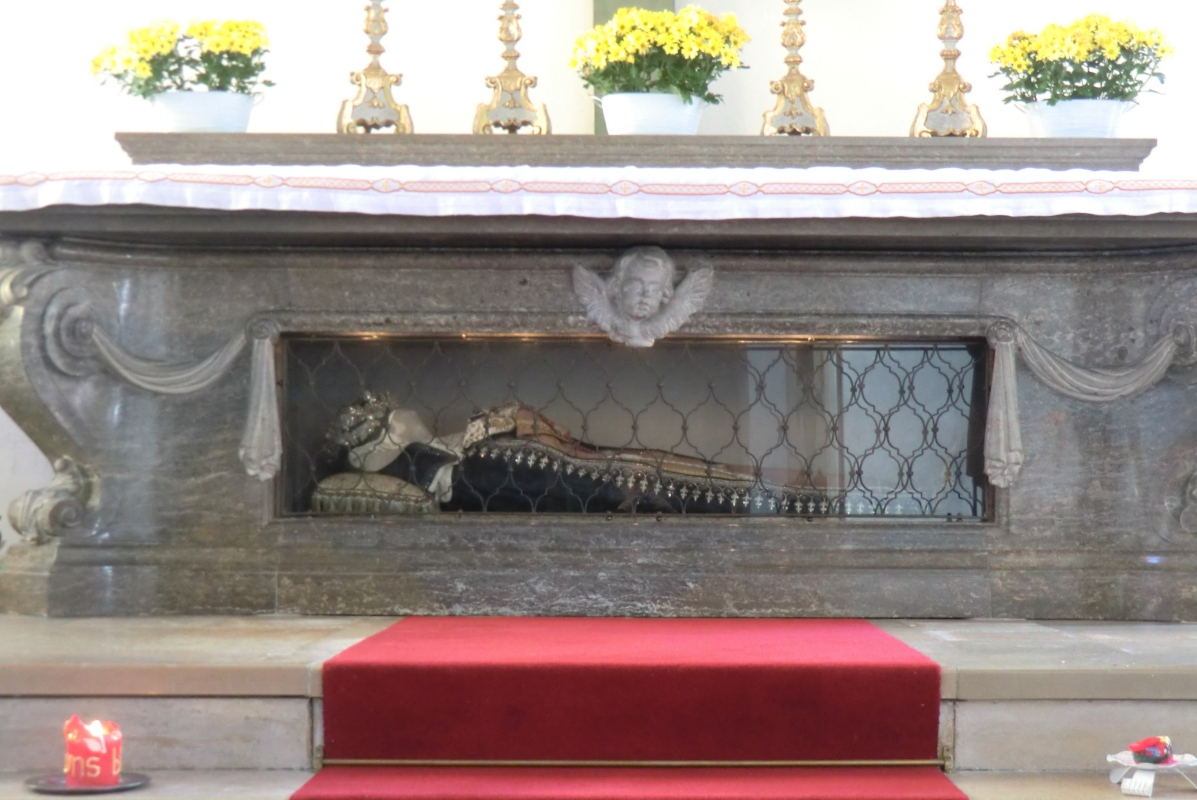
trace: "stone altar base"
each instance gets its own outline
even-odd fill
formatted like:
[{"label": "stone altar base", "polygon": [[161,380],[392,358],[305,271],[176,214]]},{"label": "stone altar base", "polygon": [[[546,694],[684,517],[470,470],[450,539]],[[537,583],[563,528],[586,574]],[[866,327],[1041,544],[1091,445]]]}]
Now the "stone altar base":
[{"label": "stone altar base", "polygon": [[[1188,216],[667,222],[562,218],[422,218],[313,213],[231,212],[115,206],[97,209],[59,207],[0,215],[4,262],[0,267],[0,402],[59,469],[59,478],[27,503],[31,539],[58,543],[53,563],[0,574],[3,608],[60,616],[215,614],[499,614],[709,616],[815,616],[1170,620],[1197,619],[1197,497],[1191,492],[1197,437],[1193,368],[1178,361],[1156,385],[1138,396],[1098,405],[1065,397],[1038,381],[1020,360],[1015,371],[1026,462],[1014,486],[985,488],[985,513],[976,519],[748,516],[431,514],[405,517],[286,514],[282,480],[248,476],[244,436],[266,389],[286,385],[280,340],[295,337],[601,337],[572,291],[575,265],[604,274],[626,246],[654,242],[667,248],[682,271],[713,267],[716,290],[678,335],[705,341],[790,339],[966,342],[981,349],[995,325],[1013,325],[1063,359],[1096,369],[1137,366],[1197,316],[1194,220]],[[142,389],[99,360],[98,336],[129,357],[132,372],[192,368],[226,358],[214,381],[176,394]],[[349,369],[345,385],[357,391],[361,379]]]}]

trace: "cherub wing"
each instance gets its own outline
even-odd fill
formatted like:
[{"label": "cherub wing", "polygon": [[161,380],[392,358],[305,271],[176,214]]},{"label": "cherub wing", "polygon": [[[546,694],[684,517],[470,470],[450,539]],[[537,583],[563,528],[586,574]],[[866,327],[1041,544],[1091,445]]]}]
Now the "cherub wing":
[{"label": "cherub wing", "polygon": [[588,318],[609,334],[613,331],[617,323],[617,315],[608,297],[605,282],[598,275],[579,264],[574,266],[573,277],[574,292],[584,305]]},{"label": "cherub wing", "polygon": [[642,325],[643,333],[651,339],[660,339],[681,327],[696,313],[702,309],[713,287],[714,270],[710,266],[695,270],[692,270],[676,289],[672,301]]}]

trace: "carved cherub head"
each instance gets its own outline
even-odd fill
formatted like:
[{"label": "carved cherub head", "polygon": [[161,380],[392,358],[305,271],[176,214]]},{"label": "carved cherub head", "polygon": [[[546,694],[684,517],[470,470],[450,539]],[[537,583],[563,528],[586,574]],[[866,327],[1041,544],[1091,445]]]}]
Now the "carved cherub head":
[{"label": "carved cherub head", "polygon": [[713,270],[710,266],[694,269],[675,287],[677,269],[671,257],[659,247],[644,246],[631,249],[617,259],[609,279],[604,279],[580,264],[575,265],[573,279],[575,293],[585,306],[589,318],[610,336],[613,341],[635,347],[651,347],[655,341],[678,329],[702,308],[712,287]]},{"label": "carved cherub head", "polygon": [[607,294],[612,306],[627,318],[639,322],[652,318],[663,306],[671,301],[675,292],[676,266],[667,253],[659,247],[637,247],[626,252],[617,261],[607,285]]}]

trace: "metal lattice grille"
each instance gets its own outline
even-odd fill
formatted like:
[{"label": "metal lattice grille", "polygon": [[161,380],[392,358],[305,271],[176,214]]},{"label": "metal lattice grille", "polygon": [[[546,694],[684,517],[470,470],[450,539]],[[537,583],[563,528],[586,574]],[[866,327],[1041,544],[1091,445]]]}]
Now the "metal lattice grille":
[{"label": "metal lattice grille", "polygon": [[977,521],[987,514],[982,452],[987,347],[982,342],[857,344],[673,338],[642,351],[591,338],[521,340],[508,338],[449,339],[288,337],[284,341],[286,452],[283,509],[288,514],[390,514],[446,511],[519,512],[751,514],[845,517],[918,517]]}]

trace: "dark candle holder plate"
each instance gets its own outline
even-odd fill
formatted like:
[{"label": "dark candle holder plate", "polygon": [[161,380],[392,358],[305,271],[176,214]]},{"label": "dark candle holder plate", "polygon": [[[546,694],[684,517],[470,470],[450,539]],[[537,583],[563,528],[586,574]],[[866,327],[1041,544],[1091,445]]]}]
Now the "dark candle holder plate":
[{"label": "dark candle holder plate", "polygon": [[38,776],[26,780],[26,786],[33,791],[41,794],[64,795],[86,795],[103,794],[126,791],[143,787],[151,783],[148,775],[137,773],[129,772],[121,774],[117,784],[108,786],[83,786],[79,787],[67,786],[65,776],[60,773]]}]

